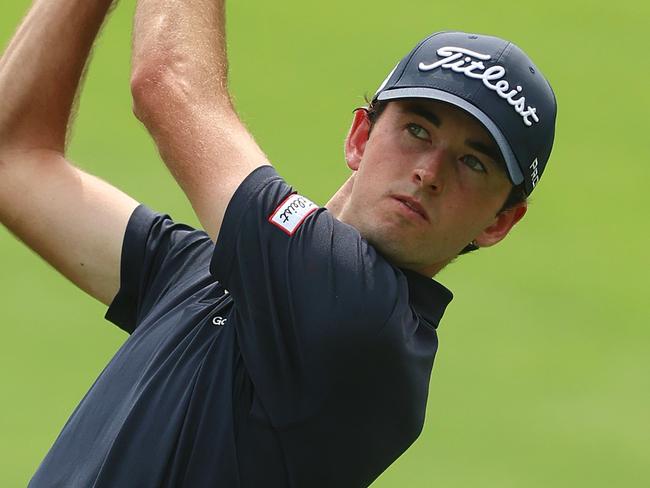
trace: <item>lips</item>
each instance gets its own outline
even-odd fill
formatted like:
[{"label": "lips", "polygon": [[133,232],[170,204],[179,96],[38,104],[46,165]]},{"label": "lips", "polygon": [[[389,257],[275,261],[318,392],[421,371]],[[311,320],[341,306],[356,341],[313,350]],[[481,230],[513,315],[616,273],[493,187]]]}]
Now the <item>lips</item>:
[{"label": "lips", "polygon": [[427,213],[424,208],[417,200],[412,197],[401,195],[394,195],[393,198],[401,203],[407,207],[414,212],[421,216],[424,220],[428,222],[429,218]]}]

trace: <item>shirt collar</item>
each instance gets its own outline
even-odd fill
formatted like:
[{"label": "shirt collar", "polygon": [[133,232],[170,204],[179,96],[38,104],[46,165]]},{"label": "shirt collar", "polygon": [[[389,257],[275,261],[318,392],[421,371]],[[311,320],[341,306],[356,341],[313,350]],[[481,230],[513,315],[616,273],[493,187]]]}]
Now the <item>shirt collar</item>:
[{"label": "shirt collar", "polygon": [[416,313],[425,319],[435,328],[437,328],[446,308],[453,298],[453,293],[443,285],[432,279],[410,270],[405,269],[401,269],[407,279],[409,290],[409,300]]}]

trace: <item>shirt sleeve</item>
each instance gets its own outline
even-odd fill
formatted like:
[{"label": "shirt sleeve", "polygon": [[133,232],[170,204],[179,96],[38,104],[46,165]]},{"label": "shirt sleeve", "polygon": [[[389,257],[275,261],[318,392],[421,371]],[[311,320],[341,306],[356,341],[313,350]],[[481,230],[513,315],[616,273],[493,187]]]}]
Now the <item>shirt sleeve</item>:
[{"label": "shirt sleeve", "polygon": [[[360,235],[356,229],[336,219],[324,208],[312,207],[311,201],[297,194],[268,165],[252,172],[234,194],[226,212],[211,264],[211,272],[230,292],[235,301],[237,335],[245,364],[265,409],[276,428],[283,429],[319,415],[326,404],[333,411],[342,411],[341,397],[352,407],[348,419],[362,415],[367,402],[384,401],[387,409],[396,401],[388,396],[406,394],[420,409],[426,402],[428,375],[437,343],[434,330],[426,331],[426,341],[415,341],[419,321],[408,304],[408,286],[404,274],[385,260]],[[414,341],[425,349],[413,348]]]},{"label": "shirt sleeve", "polygon": [[209,273],[209,263],[213,247],[212,242],[207,234],[184,224],[176,223],[167,215],[156,213],[144,205],[139,205],[134,211],[129,219],[123,241],[120,268],[120,288],[106,312],[105,318],[129,333],[133,333],[140,322],[150,311],[154,305],[159,306],[172,294],[178,294],[191,283],[207,279],[213,281]]}]

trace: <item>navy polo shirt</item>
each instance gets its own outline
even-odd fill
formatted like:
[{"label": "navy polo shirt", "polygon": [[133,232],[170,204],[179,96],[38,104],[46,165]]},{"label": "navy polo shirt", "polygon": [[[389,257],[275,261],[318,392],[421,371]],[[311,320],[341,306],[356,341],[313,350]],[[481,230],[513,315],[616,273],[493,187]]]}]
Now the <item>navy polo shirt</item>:
[{"label": "navy polo shirt", "polygon": [[31,481],[30,487],[259,487],[338,488],[367,486],[417,438],[423,425],[431,369],[437,346],[436,328],[452,293],[433,280],[392,266],[351,227],[294,192],[269,165],[252,172],[239,187],[229,204],[216,245],[203,233],[139,205],[130,218],[123,242],[120,289],[105,316],[130,334],[73,413]]}]

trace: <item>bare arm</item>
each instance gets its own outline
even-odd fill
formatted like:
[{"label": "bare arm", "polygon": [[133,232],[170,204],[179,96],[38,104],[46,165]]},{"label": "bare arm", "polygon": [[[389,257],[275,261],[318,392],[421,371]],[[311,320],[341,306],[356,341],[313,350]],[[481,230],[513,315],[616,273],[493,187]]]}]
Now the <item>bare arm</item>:
[{"label": "bare arm", "polygon": [[112,0],[36,0],[0,59],[0,93],[3,108],[0,112],[0,222],[82,289],[108,305],[118,290],[121,244],[128,219],[137,202],[113,187],[71,165],[65,158],[66,135],[74,101],[92,44],[111,5]]},{"label": "bare arm", "polygon": [[132,89],[135,113],[152,135],[166,164],[189,199],[204,228],[214,240],[218,234],[225,210],[232,195],[243,179],[255,168],[268,163],[267,159],[239,119],[232,106],[227,87],[227,64],[225,34],[225,11],[224,0],[138,0],[134,30]]}]

